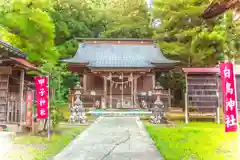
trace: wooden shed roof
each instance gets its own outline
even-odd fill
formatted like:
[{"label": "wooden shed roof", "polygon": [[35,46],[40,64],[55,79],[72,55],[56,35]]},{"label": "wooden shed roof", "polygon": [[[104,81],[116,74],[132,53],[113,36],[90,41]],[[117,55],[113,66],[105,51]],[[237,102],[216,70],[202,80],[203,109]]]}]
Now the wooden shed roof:
[{"label": "wooden shed roof", "polygon": [[29,70],[38,70],[35,66],[28,61],[26,60],[27,56],[26,54],[25,54],[17,48],[12,45],[9,43],[5,41],[1,40],[0,41],[0,48],[2,48],[9,53],[11,54],[7,56],[9,57],[9,58],[16,63],[20,64],[21,65],[25,68]]},{"label": "wooden shed roof", "polygon": [[206,8],[201,16],[205,19],[210,19],[220,15],[227,11],[231,9],[235,9],[239,10],[240,8],[240,0],[216,0],[212,1],[210,5]]}]

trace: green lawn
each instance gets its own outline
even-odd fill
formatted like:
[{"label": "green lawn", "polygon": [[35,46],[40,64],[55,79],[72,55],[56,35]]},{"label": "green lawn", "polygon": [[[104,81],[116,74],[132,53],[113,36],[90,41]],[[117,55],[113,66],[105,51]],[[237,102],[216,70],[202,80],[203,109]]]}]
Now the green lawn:
[{"label": "green lawn", "polygon": [[224,133],[224,126],[208,122],[192,122],[188,124],[179,123],[174,127],[170,128],[163,125],[158,125],[150,124],[146,122],[145,125],[147,130],[156,144],[157,147],[166,160],[233,160],[238,159],[236,154],[237,152],[237,133]]},{"label": "green lawn", "polygon": [[[54,130],[57,131],[65,131],[61,134],[56,134],[52,135],[51,140],[48,140],[46,137],[34,136],[29,135],[23,136],[16,138],[15,143],[18,144],[32,145],[33,147],[28,149],[30,150],[29,151],[32,155],[34,160],[45,160],[49,158],[49,157],[53,157],[55,155],[59,152],[66,146],[80,133],[88,126],[77,126],[79,127],[74,127],[58,128]],[[43,145],[43,147],[39,148],[34,147],[34,144],[35,145]]]}]

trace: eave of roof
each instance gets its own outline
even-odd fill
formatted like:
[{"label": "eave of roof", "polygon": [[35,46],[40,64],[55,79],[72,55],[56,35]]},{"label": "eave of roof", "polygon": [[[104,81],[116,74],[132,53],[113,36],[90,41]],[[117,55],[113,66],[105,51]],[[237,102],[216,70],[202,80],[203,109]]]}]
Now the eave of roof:
[{"label": "eave of roof", "polygon": [[8,50],[10,52],[14,55],[15,55],[22,58],[26,58],[27,57],[26,54],[25,54],[22,52],[20,50],[9,43],[2,40],[0,40],[0,47],[1,47]]},{"label": "eave of roof", "polygon": [[153,41],[153,42],[157,40],[151,39],[146,39],[132,38],[84,38],[78,37],[74,39],[76,39],[76,40],[91,41]]},{"label": "eave of roof", "polygon": [[19,58],[10,57],[10,59],[26,67],[27,70],[39,71],[39,69],[29,62],[27,60]]},{"label": "eave of roof", "polygon": [[182,68],[183,72],[188,73],[219,73],[220,72],[219,68],[215,67],[211,67],[213,68]]}]

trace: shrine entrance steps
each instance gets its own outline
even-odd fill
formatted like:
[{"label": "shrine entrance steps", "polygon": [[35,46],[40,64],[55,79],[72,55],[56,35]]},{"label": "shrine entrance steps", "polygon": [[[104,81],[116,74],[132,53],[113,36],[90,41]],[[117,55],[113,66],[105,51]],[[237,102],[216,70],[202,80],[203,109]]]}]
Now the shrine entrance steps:
[{"label": "shrine entrance steps", "polygon": [[125,117],[142,116],[151,116],[152,114],[152,112],[147,110],[148,109],[121,109],[123,110],[119,109],[108,109],[104,110],[96,109],[98,110],[94,110],[87,112],[90,114],[94,116],[98,116],[111,117]]}]

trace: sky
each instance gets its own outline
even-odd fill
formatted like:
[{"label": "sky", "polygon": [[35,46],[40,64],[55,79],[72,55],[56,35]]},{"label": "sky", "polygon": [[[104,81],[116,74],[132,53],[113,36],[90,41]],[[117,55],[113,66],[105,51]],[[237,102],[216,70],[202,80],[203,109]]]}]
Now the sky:
[{"label": "sky", "polygon": [[152,8],[153,2],[155,0],[146,0],[147,3],[149,8]]}]

